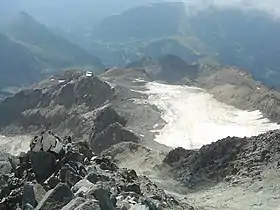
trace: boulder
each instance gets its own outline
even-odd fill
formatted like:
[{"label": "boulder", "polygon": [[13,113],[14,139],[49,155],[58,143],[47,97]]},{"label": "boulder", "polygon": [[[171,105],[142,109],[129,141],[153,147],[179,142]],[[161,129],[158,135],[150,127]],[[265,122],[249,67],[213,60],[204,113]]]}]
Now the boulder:
[{"label": "boulder", "polygon": [[36,180],[40,183],[44,182],[45,181],[55,172],[56,168],[56,160],[55,156],[50,153],[42,151],[38,152],[30,152],[29,155],[31,161],[32,169],[36,176]]},{"label": "boulder", "polygon": [[75,210],[102,210],[96,201],[89,200],[84,203],[78,206]]},{"label": "boulder", "polygon": [[105,170],[109,170],[112,168],[110,166],[103,162],[100,164],[100,169]]},{"label": "boulder", "polygon": [[48,191],[44,197],[40,202],[36,208],[36,210],[48,210],[50,209],[55,210],[59,210],[64,206],[70,202],[73,197],[73,193],[72,192],[66,184],[60,183],[52,190]]},{"label": "boulder", "polygon": [[76,195],[80,193],[81,192],[85,193],[89,191],[91,187],[95,186],[92,183],[86,179],[84,179],[82,180],[77,183],[71,188],[72,192],[76,193],[74,194]]},{"label": "boulder", "polygon": [[98,199],[99,205],[101,208],[101,210],[113,210],[115,209],[114,206],[111,201],[109,191],[102,186],[100,185],[96,185],[92,187],[87,194],[89,196],[94,196],[94,197],[97,201]]},{"label": "boulder", "polygon": [[125,191],[128,192],[134,192],[138,194],[141,194],[141,189],[139,184],[133,183],[134,184],[129,184],[125,187]]},{"label": "boulder", "polygon": [[5,161],[0,161],[0,174],[7,174],[11,173],[12,169],[12,167],[10,163]]},{"label": "boulder", "polygon": [[22,206],[23,210],[27,203],[28,204],[32,206],[32,207],[36,207],[38,203],[37,202],[35,196],[34,188],[32,183],[28,183],[28,182],[24,184],[23,191]]},{"label": "boulder", "polygon": [[47,181],[47,183],[51,189],[55,188],[60,182],[60,181],[57,177],[53,176],[51,176]]},{"label": "boulder", "polygon": [[75,198],[71,201],[65,206],[60,210],[75,210],[78,209],[76,208],[87,201],[83,198],[79,197],[78,197],[76,198]]},{"label": "boulder", "polygon": [[23,208],[21,209],[26,210],[34,210],[34,208],[31,204],[27,203],[23,206]]},{"label": "boulder", "polygon": [[92,183],[94,184],[98,181],[99,181],[100,178],[99,177],[96,172],[92,172],[90,173],[89,173],[87,177],[86,176],[87,180],[88,180]]},{"label": "boulder", "polygon": [[81,180],[82,180],[82,177],[77,174],[74,173],[70,171],[66,171],[66,178],[65,180],[68,186],[71,187],[75,185],[75,184]]},{"label": "boulder", "polygon": [[43,186],[37,183],[38,184],[35,184],[33,185],[35,196],[36,201],[39,203],[43,198],[46,193],[46,191]]}]

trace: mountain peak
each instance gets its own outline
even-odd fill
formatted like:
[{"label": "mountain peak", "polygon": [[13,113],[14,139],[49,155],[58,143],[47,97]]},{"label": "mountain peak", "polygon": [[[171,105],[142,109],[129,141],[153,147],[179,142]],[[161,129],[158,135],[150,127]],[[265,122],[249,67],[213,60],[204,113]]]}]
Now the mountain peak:
[{"label": "mountain peak", "polygon": [[42,25],[34,19],[31,15],[24,11],[19,11],[21,12],[17,13],[9,24],[9,26],[21,25],[26,24],[35,24]]}]

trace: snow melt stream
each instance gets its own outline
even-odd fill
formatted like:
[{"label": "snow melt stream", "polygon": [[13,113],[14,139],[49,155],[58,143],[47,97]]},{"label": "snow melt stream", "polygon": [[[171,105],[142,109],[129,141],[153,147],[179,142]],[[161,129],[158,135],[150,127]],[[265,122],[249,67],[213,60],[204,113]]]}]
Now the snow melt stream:
[{"label": "snow melt stream", "polygon": [[162,112],[162,118],[166,121],[166,125],[162,129],[152,131],[157,133],[155,140],[160,143],[172,147],[182,147],[188,149],[195,149],[218,140],[229,136],[248,137],[260,134],[270,130],[280,129],[280,125],[271,122],[267,119],[263,117],[260,111],[244,111],[217,101],[213,96],[198,88],[186,86],[174,85],[168,85],[152,82],[147,84],[147,90],[143,92],[148,95],[148,103],[156,106]]}]

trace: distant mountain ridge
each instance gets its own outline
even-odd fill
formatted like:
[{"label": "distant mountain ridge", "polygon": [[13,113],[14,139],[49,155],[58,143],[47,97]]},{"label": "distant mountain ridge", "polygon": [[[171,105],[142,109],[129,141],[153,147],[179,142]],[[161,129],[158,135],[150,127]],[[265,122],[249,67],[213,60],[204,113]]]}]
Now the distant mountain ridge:
[{"label": "distant mountain ridge", "polygon": [[[3,35],[0,38],[3,46],[0,50],[6,50],[2,54],[0,58],[2,66],[1,78],[5,78],[5,82],[1,82],[1,86],[25,84],[27,82],[32,82],[44,75],[64,69],[75,68],[87,69],[93,71],[99,71],[105,68],[100,59],[78,46],[71,43],[67,40],[55,34],[48,28],[37,21],[25,12],[21,12],[14,18],[6,28]],[[11,76],[11,72],[15,72],[18,77],[17,79]],[[13,53],[9,54],[9,51],[17,51]]]},{"label": "distant mountain ridge", "polygon": [[0,88],[7,86],[11,86],[18,85],[22,83],[28,83],[38,79],[40,75],[39,70],[39,64],[29,51],[21,45],[16,43],[11,40],[5,35],[0,33],[0,61],[1,65],[0,70],[1,77],[0,78]]},{"label": "distant mountain ridge", "polygon": [[61,37],[56,35],[49,29],[43,25],[38,22],[25,12],[21,12],[8,26],[6,32],[9,37],[18,42],[26,46],[28,49],[39,57],[39,59],[47,63],[50,63],[60,68],[69,67],[73,66],[74,67],[82,65],[90,67],[94,70],[99,70],[104,68],[100,60],[96,57],[87,52],[81,48],[73,44]]},{"label": "distant mountain ridge", "polygon": [[159,3],[146,6],[139,7],[128,10],[119,15],[115,15],[107,18],[102,21],[93,32],[93,38],[97,39],[110,40],[121,40],[129,38],[134,38],[147,39],[161,37],[167,37],[175,34],[180,33],[180,26],[185,17],[185,11],[184,4],[180,2],[173,3]]},{"label": "distant mountain ridge", "polygon": [[[209,63],[220,63],[237,67],[247,69],[252,73],[254,77],[270,86],[280,87],[279,81],[280,75],[279,67],[280,63],[277,56],[280,52],[280,48],[278,44],[278,38],[280,35],[280,22],[263,12],[255,10],[248,10],[244,11],[238,8],[221,8],[209,7],[202,10],[192,11],[186,11],[184,3],[176,3],[164,2],[134,8],[120,14],[107,18],[97,27],[92,32],[92,45],[88,45],[88,49],[97,46],[95,53],[102,52],[102,55],[108,55],[107,59],[107,63],[120,63],[130,61],[137,60],[144,56],[159,57],[165,54],[173,54],[179,56],[187,62],[198,61]],[[123,56],[116,61],[117,53],[114,54],[110,52],[118,52]]]}]

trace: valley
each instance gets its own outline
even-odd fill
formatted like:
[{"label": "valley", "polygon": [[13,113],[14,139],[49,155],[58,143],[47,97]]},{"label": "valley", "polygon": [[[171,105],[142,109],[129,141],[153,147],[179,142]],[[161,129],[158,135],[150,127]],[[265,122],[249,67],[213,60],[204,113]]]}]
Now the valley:
[{"label": "valley", "polygon": [[0,209],[7,210],[82,210],[215,210],[278,210],[280,205],[279,191],[280,141],[280,118],[279,47],[280,25],[276,2],[272,13],[268,6],[272,1],[264,3],[250,1],[245,4],[241,1],[224,5],[218,1],[180,2],[154,0],[141,0],[111,2],[107,1],[53,1],[43,2],[20,0],[5,3],[0,2]]}]

